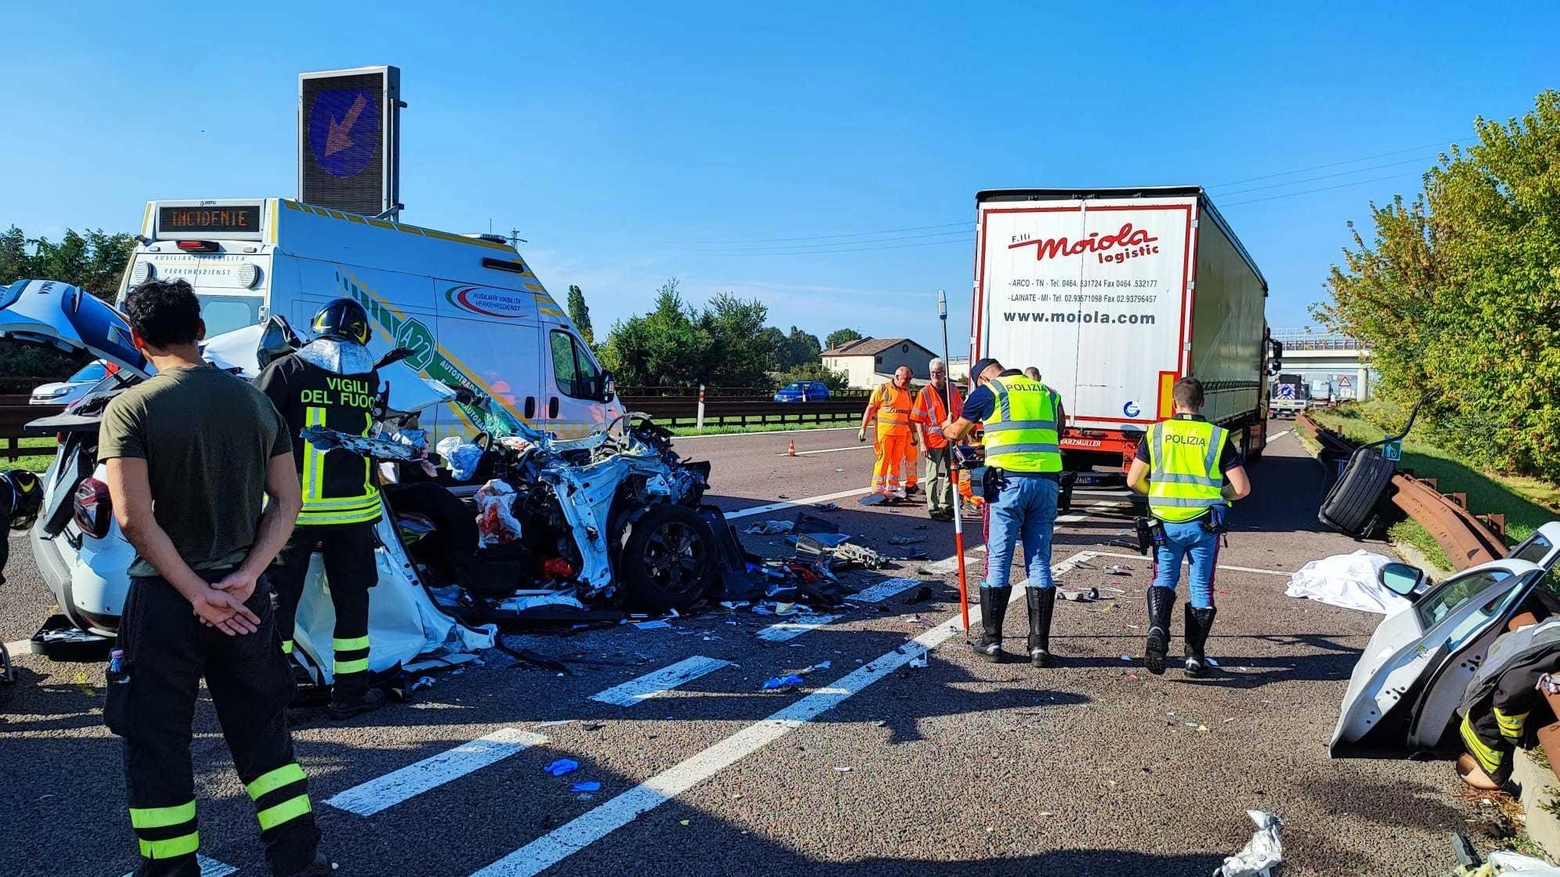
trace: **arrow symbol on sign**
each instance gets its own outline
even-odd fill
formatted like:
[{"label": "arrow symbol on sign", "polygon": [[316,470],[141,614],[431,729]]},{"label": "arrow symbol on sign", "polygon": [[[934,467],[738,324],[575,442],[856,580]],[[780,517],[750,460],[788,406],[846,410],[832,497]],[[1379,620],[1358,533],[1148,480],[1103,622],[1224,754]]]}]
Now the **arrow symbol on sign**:
[{"label": "arrow symbol on sign", "polygon": [[366,96],[360,93],[339,124],[333,117],[330,121],[324,153],[326,157],[352,147],[353,141],[350,136],[350,132],[367,104]]}]

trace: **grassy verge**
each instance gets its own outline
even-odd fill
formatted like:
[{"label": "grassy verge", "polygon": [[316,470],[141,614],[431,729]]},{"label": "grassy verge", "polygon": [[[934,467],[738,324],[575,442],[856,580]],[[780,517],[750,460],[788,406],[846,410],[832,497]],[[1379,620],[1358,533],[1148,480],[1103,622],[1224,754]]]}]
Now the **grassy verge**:
[{"label": "grassy verge", "polygon": [[692,426],[672,427],[671,432],[677,436],[701,436],[758,433],[796,430],[801,429],[829,429],[854,428],[857,424],[847,421],[818,423],[812,422],[798,422],[740,426],[729,425],[725,426],[708,426],[702,431]]},{"label": "grassy verge", "polygon": [[0,468],[15,469],[23,469],[41,474],[47,469],[54,459],[54,454],[57,444],[55,439],[47,437],[30,437],[18,439],[18,446],[22,448],[38,448],[44,451],[42,455],[32,456],[25,456],[7,461],[0,460]]},{"label": "grassy verge", "polygon": [[[1460,461],[1444,449],[1410,438],[1404,441],[1402,468],[1412,470],[1416,476],[1436,478],[1441,492],[1466,492],[1470,509],[1479,514],[1505,514],[1508,540],[1522,540],[1539,526],[1560,516],[1560,486],[1530,478],[1480,471]],[[1377,441],[1388,434],[1375,423],[1402,423],[1406,415],[1395,408],[1373,400],[1362,404],[1347,404],[1334,409],[1323,409],[1310,413],[1315,421],[1357,442]],[[1424,528],[1408,519],[1393,526],[1388,534],[1393,540],[1408,542],[1425,553],[1430,560],[1452,568],[1439,546]]]}]

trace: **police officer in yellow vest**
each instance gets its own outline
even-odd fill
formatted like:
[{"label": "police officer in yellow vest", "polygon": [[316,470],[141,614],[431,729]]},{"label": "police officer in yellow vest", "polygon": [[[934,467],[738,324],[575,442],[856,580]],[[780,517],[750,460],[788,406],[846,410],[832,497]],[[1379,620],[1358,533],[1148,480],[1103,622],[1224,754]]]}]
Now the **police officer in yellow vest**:
[{"label": "police officer in yellow vest", "polygon": [[1173,385],[1174,417],[1150,426],[1127,476],[1131,489],[1148,495],[1150,514],[1162,525],[1164,538],[1155,540],[1155,579],[1148,591],[1149,627],[1144,657],[1146,669],[1157,675],[1164,672],[1175,593],[1183,558],[1190,559],[1190,602],[1185,605],[1185,673],[1196,678],[1209,672],[1204,650],[1216,613],[1213,597],[1213,584],[1224,517],[1231,501],[1246,497],[1251,490],[1240,453],[1230,442],[1228,431],[1205,420],[1200,413],[1205,401],[1201,381],[1188,376]]},{"label": "police officer in yellow vest", "polygon": [[1058,432],[1066,417],[1058,393],[1016,370],[1006,370],[995,359],[980,359],[970,372],[977,385],[964,403],[962,414],[944,425],[943,434],[954,443],[964,438],[978,421],[984,424],[985,463],[1002,485],[994,498],[988,496],[990,515],[987,539],[987,573],[980,589],[982,635],[971,645],[977,655],[992,662],[1003,661],[1002,625],[1011,593],[1009,578],[1015,542],[1022,540],[1028,577],[1026,591],[1029,622],[1028,655],[1033,667],[1050,667],[1049,635],[1056,592],[1051,574],[1052,538],[1056,517],[1062,465]]},{"label": "police officer in yellow vest", "polygon": [[311,555],[319,550],[334,611],[332,717],[340,720],[383,706],[386,693],[369,685],[369,590],[377,581],[374,528],[382,513],[381,499],[371,461],[343,449],[320,451],[300,438],[303,428],[316,425],[357,435],[369,435],[380,384],[373,357],[366,346],[371,334],[367,314],[358,302],[344,297],[327,303],[315,316],[310,327],[317,337],[299,350],[270,364],[255,381],[288,422],[302,485],[303,505],[292,539],[281,553],[271,579],[278,598],[277,622],[284,652],[292,653],[296,613],[304,591]]}]

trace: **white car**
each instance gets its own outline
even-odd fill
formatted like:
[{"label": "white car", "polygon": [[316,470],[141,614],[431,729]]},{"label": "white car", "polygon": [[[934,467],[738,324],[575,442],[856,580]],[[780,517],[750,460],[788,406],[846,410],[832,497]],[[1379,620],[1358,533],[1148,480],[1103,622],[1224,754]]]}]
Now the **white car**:
[{"label": "white car", "polygon": [[[512,501],[500,500],[524,535],[507,553],[475,555],[479,541],[475,509],[463,505],[457,491],[476,492],[478,487],[394,481],[383,486],[387,512],[375,528],[379,577],[370,599],[371,671],[387,672],[431,654],[450,655],[490,647],[497,628],[471,625],[551,603],[584,610],[581,600],[615,601],[639,611],[685,610],[702,600],[726,570],[744,571],[741,551],[719,509],[701,503],[708,484],[709,462],[684,462],[671,450],[670,433],[626,418],[585,439],[557,440],[533,429],[514,436],[515,445],[489,439],[496,479],[508,486]],[[44,480],[43,508],[30,535],[34,558],[61,611],[34,637],[33,650],[60,660],[104,660],[132,585],[126,571],[135,553],[112,516],[104,466],[96,458],[99,420],[108,398],[151,373],[153,367],[131,346],[127,322],[111,307],[75,287],[50,281],[20,281],[0,288],[0,339],[91,352],[119,365],[125,378],[87,396],[74,410],[28,423],[29,433],[58,436],[59,447]],[[391,420],[441,404],[460,405],[471,419],[483,419],[493,402],[418,375],[406,362],[416,351],[398,347],[378,365]],[[281,317],[208,339],[202,353],[212,364],[253,380],[268,359],[292,349],[297,340]],[[331,680],[333,615],[316,558],[298,615],[294,656],[320,683]],[[424,543],[402,531],[415,517],[424,530],[446,524],[445,538]]]},{"label": "white car", "polygon": [[119,370],[119,365],[100,359],[85,366],[63,381],[43,384],[33,388],[29,401],[31,405],[68,406],[84,397],[99,383]]},{"label": "white car", "polygon": [[1388,563],[1378,575],[1383,586],[1411,602],[1383,620],[1370,639],[1353,670],[1330,746],[1333,755],[1368,747],[1367,738],[1377,744],[1408,746],[1411,751],[1433,751],[1452,726],[1460,700],[1495,639],[1507,630],[1507,622],[1531,601],[1550,609],[1560,600],[1560,522],[1546,523],[1502,558],[1465,569],[1434,585],[1426,584],[1424,572],[1402,563]]}]

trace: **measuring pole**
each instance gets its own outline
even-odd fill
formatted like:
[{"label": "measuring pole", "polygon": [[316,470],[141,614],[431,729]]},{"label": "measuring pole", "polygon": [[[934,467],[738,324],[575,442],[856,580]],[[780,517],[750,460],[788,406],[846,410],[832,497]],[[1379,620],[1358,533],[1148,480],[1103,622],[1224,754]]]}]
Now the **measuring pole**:
[{"label": "measuring pole", "polygon": [[[958,476],[953,463],[953,448],[950,442],[947,446],[947,474],[953,489],[955,544],[958,574],[962,624],[965,631],[970,629],[969,608],[962,525],[963,509],[962,497],[959,491]],[[951,372],[951,363],[947,324],[947,303],[945,291],[938,290],[938,311],[942,327],[945,369]],[[948,415],[952,416],[951,403],[952,393],[945,391],[945,404]],[[951,389],[953,379],[949,376],[948,381]]]}]

